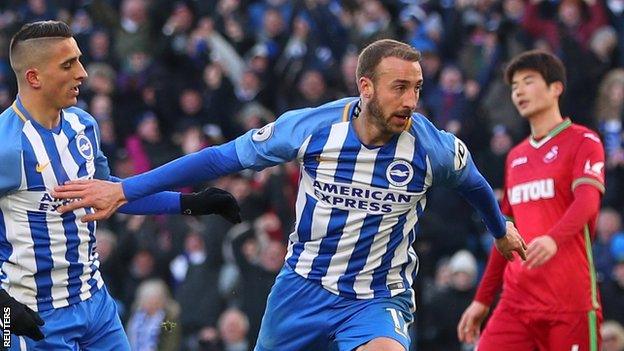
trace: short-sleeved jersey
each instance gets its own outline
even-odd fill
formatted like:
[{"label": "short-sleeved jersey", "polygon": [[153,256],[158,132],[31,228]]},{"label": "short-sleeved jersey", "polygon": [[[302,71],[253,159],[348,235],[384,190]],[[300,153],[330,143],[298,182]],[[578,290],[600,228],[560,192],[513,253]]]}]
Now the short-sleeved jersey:
[{"label": "short-sleeved jersey", "polygon": [[416,236],[415,227],[425,208],[427,191],[433,184],[446,184],[451,187],[460,183],[470,167],[474,167],[464,144],[451,134],[437,130],[423,115],[413,114],[405,130],[380,147],[368,147],[359,140],[351,121],[359,115],[359,103],[357,98],[345,98],[319,107],[290,111],[262,129],[249,132],[236,140],[237,155],[243,167],[259,169],[296,158],[302,169],[296,205],[296,224],[290,238],[286,263],[304,278],[318,283],[331,292],[345,297],[363,299],[394,296],[411,288],[413,277],[416,273],[418,260],[411,246]]},{"label": "short-sleeved jersey", "polygon": [[109,170],[106,159],[100,151],[97,124],[91,115],[77,108],[69,108],[61,111],[61,123],[53,131],[45,128],[32,119],[18,98],[13,105],[0,115],[0,136],[3,146],[0,150],[0,259],[0,279],[2,288],[19,301],[38,311],[67,306],[87,299],[104,284],[98,270],[99,263],[97,254],[94,250],[96,223],[83,223],[79,220],[91,210],[79,209],[72,212],[61,214],[55,210],[63,203],[50,195],[54,187],[69,180],[98,178],[109,179]]},{"label": "short-sleeved jersey", "polygon": [[[520,233],[528,244],[536,236],[547,234],[563,216],[574,199],[573,190],[581,184],[589,184],[604,192],[604,154],[602,142],[595,133],[566,119],[539,142],[528,138],[510,151],[506,163],[505,192],[502,205],[503,213],[513,218]],[[556,255],[543,266],[529,270],[518,260],[508,263],[504,275],[503,298],[511,301],[516,308],[538,311],[589,311],[598,307],[595,276],[591,252],[591,240],[594,234],[595,215],[579,233],[559,247]]]}]

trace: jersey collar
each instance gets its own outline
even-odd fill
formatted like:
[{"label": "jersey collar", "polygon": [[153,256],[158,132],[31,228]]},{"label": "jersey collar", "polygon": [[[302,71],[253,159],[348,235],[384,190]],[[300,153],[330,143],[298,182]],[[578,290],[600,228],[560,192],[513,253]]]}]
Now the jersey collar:
[{"label": "jersey collar", "polygon": [[11,106],[14,111],[20,119],[24,122],[29,121],[27,120],[32,119],[30,115],[26,109],[24,107],[19,97],[20,96],[18,96]]},{"label": "jersey collar", "polygon": [[545,137],[538,141],[534,139],[532,135],[529,136],[529,141],[530,145],[537,149],[539,148],[564,130],[568,128],[572,123],[570,119],[566,117],[566,119],[550,131]]},{"label": "jersey collar", "polygon": [[11,107],[21,120],[25,123],[30,120],[33,125],[34,126],[39,129],[48,130],[53,132],[56,134],[60,133],[62,126],[64,118],[64,112],[62,109],[60,112],[60,123],[55,127],[51,129],[48,129],[39,124],[36,120],[33,119],[31,115],[24,106],[18,94]]},{"label": "jersey collar", "polygon": [[346,104],[343,109],[342,118],[342,122],[346,122],[356,118],[359,116],[361,110],[360,105],[360,99],[356,99],[358,100],[353,100]]}]

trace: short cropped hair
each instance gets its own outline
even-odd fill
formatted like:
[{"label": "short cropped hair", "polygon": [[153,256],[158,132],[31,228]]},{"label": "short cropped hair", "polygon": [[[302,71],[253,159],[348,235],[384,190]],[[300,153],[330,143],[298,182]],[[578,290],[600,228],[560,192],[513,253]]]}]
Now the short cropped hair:
[{"label": "short cropped hair", "polygon": [[10,44],[10,59],[12,67],[15,71],[17,62],[13,62],[16,58],[15,55],[19,50],[19,44],[29,39],[50,38],[72,38],[73,34],[71,28],[66,23],[58,21],[39,21],[25,24],[21,28],[12,38]]},{"label": "short cropped hair", "polygon": [[521,54],[516,57],[510,62],[505,71],[505,80],[507,84],[511,84],[514,75],[517,71],[524,70],[532,70],[538,72],[549,86],[550,85],[555,82],[561,82],[565,89],[566,83],[566,72],[565,67],[559,58],[552,54],[539,50],[532,50]]},{"label": "short cropped hair", "polygon": [[376,77],[376,69],[379,63],[385,58],[390,57],[394,57],[408,61],[417,62],[420,60],[421,56],[420,52],[407,44],[395,40],[387,39],[382,39],[372,43],[363,49],[358,58],[356,77],[358,80],[363,77],[366,77],[374,81]]}]

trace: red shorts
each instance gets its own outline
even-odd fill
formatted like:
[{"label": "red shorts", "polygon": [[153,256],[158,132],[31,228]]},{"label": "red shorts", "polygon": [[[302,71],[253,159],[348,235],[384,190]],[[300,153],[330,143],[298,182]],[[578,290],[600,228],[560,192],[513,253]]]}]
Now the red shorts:
[{"label": "red shorts", "polygon": [[523,311],[513,309],[501,302],[495,309],[480,338],[476,351],[533,351],[537,350],[544,351],[598,351],[601,340],[599,330],[602,319],[601,311],[596,311],[577,313],[551,313]]}]

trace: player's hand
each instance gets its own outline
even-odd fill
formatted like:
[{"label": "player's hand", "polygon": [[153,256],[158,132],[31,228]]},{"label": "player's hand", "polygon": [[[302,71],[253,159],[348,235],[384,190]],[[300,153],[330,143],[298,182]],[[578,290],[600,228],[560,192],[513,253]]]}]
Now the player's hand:
[{"label": "player's hand", "polygon": [[53,197],[57,199],[72,199],[73,201],[60,207],[58,211],[63,213],[75,210],[79,208],[93,208],[95,212],[84,216],[81,220],[83,222],[94,221],[108,218],[121,206],[127,202],[123,190],[121,183],[93,179],[91,180],[77,180],[68,182],[63,185],[54,188]]},{"label": "player's hand", "polygon": [[231,223],[241,223],[240,209],[236,200],[229,192],[216,188],[211,187],[197,193],[187,194],[182,194],[180,197],[180,201],[181,213],[187,215],[199,215],[216,214],[220,215]]},{"label": "player's hand", "polygon": [[514,259],[513,252],[515,251],[520,256],[522,260],[526,261],[527,257],[526,254],[527,246],[512,222],[507,221],[506,226],[506,235],[502,237],[495,240],[495,245],[498,251],[509,261],[513,261]]},{"label": "player's hand", "polygon": [[4,290],[0,290],[0,304],[4,314],[4,308],[9,306],[10,310],[11,333],[20,336],[25,336],[37,341],[45,338],[39,326],[44,326],[44,321],[40,318],[39,314],[31,309],[27,306],[19,302],[12,297]]},{"label": "player's hand", "polygon": [[555,241],[551,236],[547,235],[543,235],[535,238],[528,244],[527,255],[527,259],[524,263],[528,269],[536,268],[544,264],[548,261],[555,255],[558,250],[558,247]]},{"label": "player's hand", "polygon": [[457,333],[459,341],[470,344],[474,344],[477,340],[480,334],[481,325],[489,312],[489,307],[477,301],[473,301],[463,313],[457,327]]}]

